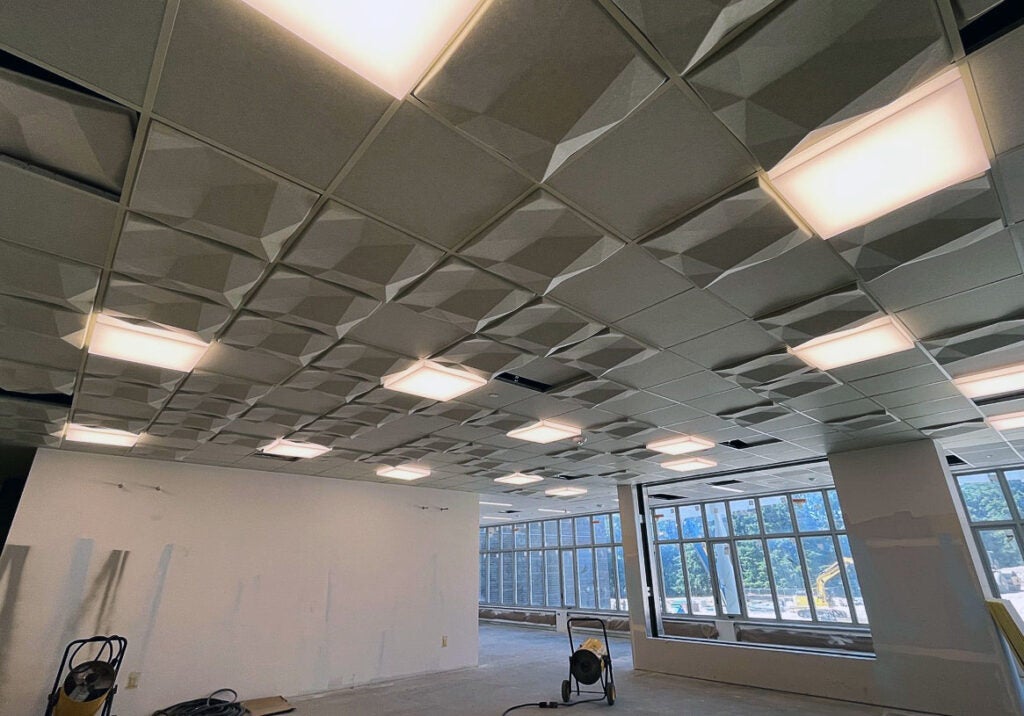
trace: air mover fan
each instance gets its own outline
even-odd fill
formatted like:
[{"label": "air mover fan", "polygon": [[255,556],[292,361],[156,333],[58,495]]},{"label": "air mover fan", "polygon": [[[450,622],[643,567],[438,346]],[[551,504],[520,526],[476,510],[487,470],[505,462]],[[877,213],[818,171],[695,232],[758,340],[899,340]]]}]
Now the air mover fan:
[{"label": "air mover fan", "polygon": [[[567,620],[567,624],[571,653],[569,661],[569,679],[563,680],[561,687],[561,697],[563,702],[568,703],[573,694],[602,694],[610,705],[614,704],[616,695],[611,657],[608,651],[608,637],[605,621],[598,618],[574,617]],[[571,628],[574,623],[578,625],[585,622],[600,625],[604,641],[593,638],[587,639],[575,651]],[[581,690],[581,684],[589,686],[599,682],[602,690]],[[575,690],[572,688],[575,681]]]},{"label": "air mover fan", "polygon": [[[66,647],[50,694],[47,700],[46,716],[92,716],[99,713],[103,716],[110,716],[118,671],[128,642],[123,637],[115,636],[100,636],[72,641]],[[75,664],[75,659],[86,645],[98,645],[94,659]],[[68,673],[61,683],[66,668]]]}]

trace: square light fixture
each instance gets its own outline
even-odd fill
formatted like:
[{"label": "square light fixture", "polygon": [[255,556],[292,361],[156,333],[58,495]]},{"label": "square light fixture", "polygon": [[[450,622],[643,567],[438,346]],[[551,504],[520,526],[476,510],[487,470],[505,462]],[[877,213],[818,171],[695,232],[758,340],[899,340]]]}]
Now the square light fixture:
[{"label": "square light fixture", "polygon": [[381,381],[384,388],[439,401],[447,401],[486,385],[487,380],[471,372],[445,366],[429,361],[420,361],[413,366],[401,372],[384,376]]},{"label": "square light fixture", "polygon": [[587,488],[568,486],[564,486],[545,490],[545,495],[556,497],[572,497],[582,495],[588,492]]},{"label": "square light fixture", "polygon": [[293,441],[280,438],[259,449],[261,453],[282,457],[308,459],[318,457],[331,451],[330,447],[308,442]]},{"label": "square light fixture", "polygon": [[133,447],[141,435],[126,431],[108,428],[94,427],[72,423],[68,423],[65,429],[64,439],[71,441],[121,447]]},{"label": "square light fixture", "polygon": [[524,485],[538,482],[543,480],[543,477],[534,475],[529,475],[521,473],[514,473],[509,475],[500,477],[494,479],[494,482],[513,485]]},{"label": "square light fixture", "polygon": [[501,507],[512,507],[512,503],[505,503],[485,501],[480,501],[479,504],[482,505]]},{"label": "square light fixture", "polygon": [[378,476],[408,481],[424,478],[430,476],[430,470],[427,468],[408,464],[399,466],[391,466],[383,465],[377,468],[376,473]]},{"label": "square light fixture", "polygon": [[394,96],[404,97],[459,30],[478,4],[480,0],[243,0],[248,4],[300,38]]},{"label": "square light fixture", "polygon": [[507,437],[543,444],[580,436],[582,432],[580,428],[548,420],[541,420],[527,426],[507,432]]},{"label": "square light fixture", "polygon": [[190,372],[206,351],[209,344],[195,337],[159,328],[139,325],[103,314],[95,316],[95,323],[88,350],[92,354],[184,372]]},{"label": "square light fixture", "polygon": [[821,237],[826,239],[866,223],[935,192],[984,173],[991,166],[959,68],[954,68],[920,85],[888,105],[852,121],[812,145],[789,156],[767,173],[774,188]]},{"label": "square light fixture", "polygon": [[911,349],[914,345],[913,341],[891,317],[886,316],[855,328],[838,331],[815,338],[788,350],[809,365],[824,371]]},{"label": "square light fixture", "polygon": [[690,453],[708,449],[714,447],[715,443],[702,438],[686,435],[679,435],[660,439],[646,444],[646,448],[658,452],[671,455],[676,455]]},{"label": "square light fixture", "polygon": [[1016,364],[998,369],[969,374],[956,378],[952,381],[964,396],[970,398],[978,398],[1024,391],[1024,364]]},{"label": "square light fixture", "polygon": [[691,457],[662,463],[662,467],[681,472],[703,469],[714,467],[718,464],[717,461],[707,458]]},{"label": "square light fixture", "polygon": [[991,427],[998,431],[1006,431],[1015,429],[1024,428],[1024,412],[1013,413],[987,417],[987,421]]}]

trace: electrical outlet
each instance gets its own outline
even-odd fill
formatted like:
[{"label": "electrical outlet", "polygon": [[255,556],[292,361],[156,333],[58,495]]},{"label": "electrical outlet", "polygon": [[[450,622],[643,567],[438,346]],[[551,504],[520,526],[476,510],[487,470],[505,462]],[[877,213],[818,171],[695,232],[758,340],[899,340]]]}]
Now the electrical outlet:
[{"label": "electrical outlet", "polygon": [[447,643],[448,639],[447,640],[447,635],[442,635],[442,642],[441,644],[442,648],[447,647]]},{"label": "electrical outlet", "polygon": [[141,672],[130,672],[128,675],[128,679],[126,687],[128,689],[133,689],[138,688],[141,676]]}]

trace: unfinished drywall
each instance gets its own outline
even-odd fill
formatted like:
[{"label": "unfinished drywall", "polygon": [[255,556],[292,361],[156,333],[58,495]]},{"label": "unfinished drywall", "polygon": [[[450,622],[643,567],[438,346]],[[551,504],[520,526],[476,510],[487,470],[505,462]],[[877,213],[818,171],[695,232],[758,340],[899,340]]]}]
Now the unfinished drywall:
[{"label": "unfinished drywall", "polygon": [[[248,697],[303,694],[404,675],[476,665],[477,653],[477,506],[474,494],[85,454],[39,450],[0,564],[0,701],[3,714],[41,713],[65,641],[98,633],[119,633],[129,639],[116,711],[124,716],[141,714],[227,686]],[[138,689],[125,689],[128,672],[142,672]]]}]

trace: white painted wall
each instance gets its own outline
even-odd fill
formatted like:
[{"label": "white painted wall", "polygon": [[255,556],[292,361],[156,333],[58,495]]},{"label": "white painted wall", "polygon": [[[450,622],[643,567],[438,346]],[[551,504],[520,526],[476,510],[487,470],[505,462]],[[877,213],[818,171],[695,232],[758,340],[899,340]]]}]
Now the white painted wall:
[{"label": "white painted wall", "polygon": [[[7,544],[27,546],[20,578],[9,547],[0,571],[0,713],[40,713],[66,640],[98,633],[119,633],[130,640],[115,713],[136,716],[229,685],[245,697],[303,694],[404,675],[464,667],[477,664],[477,504],[474,494],[56,451],[39,450]],[[124,689],[129,671],[143,672],[139,690]]]}]

